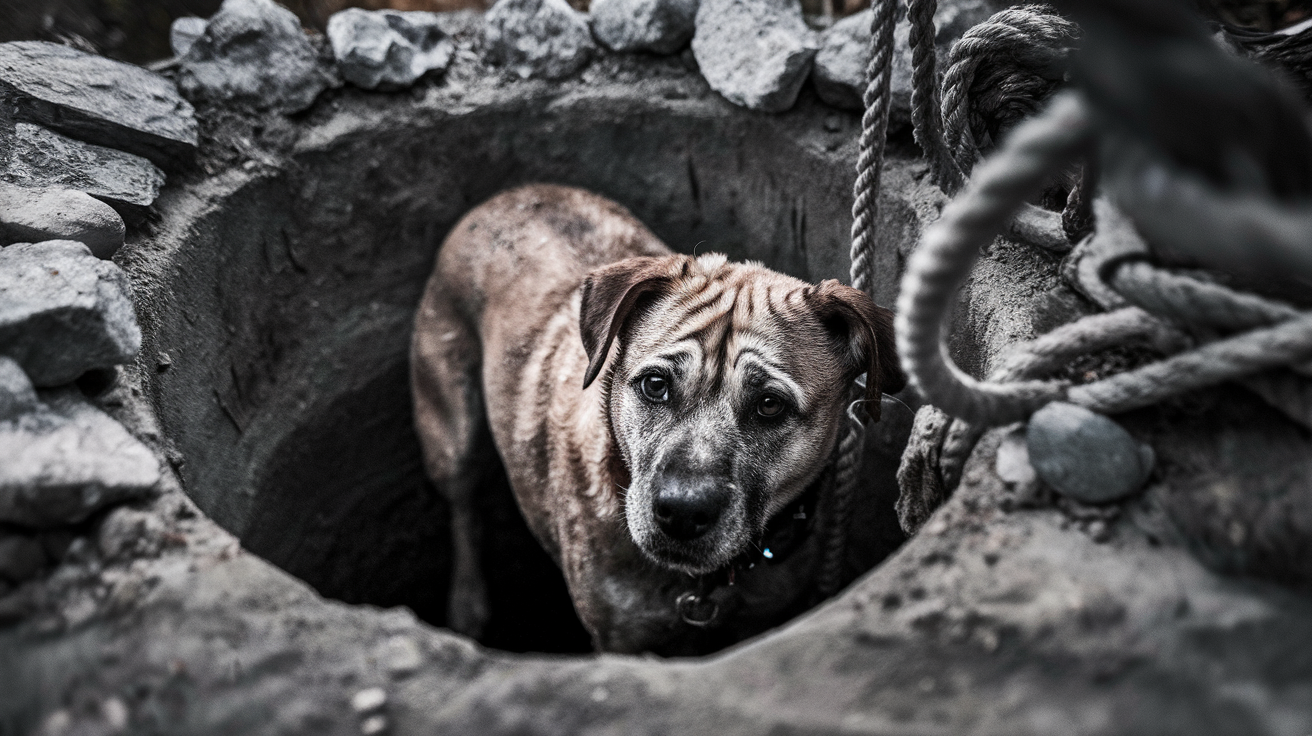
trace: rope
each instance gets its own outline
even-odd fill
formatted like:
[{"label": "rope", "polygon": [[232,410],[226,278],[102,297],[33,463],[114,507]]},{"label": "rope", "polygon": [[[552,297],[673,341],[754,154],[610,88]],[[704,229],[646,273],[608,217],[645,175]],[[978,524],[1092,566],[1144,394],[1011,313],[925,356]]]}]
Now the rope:
[{"label": "rope", "polygon": [[965,193],[947,205],[940,220],[926,230],[919,248],[913,253],[903,279],[895,323],[899,351],[904,367],[927,400],[952,415],[973,422],[988,424],[1014,422],[1065,393],[1064,386],[1035,382],[1000,384],[978,382],[952,364],[942,344],[942,329],[953,295],[972,267],[980,249],[1000,232],[1012,214],[1051,172],[1084,147],[1092,132],[1087,111],[1080,98],[1069,92],[1056,96],[1046,113],[1017,127],[1000,153],[978,167]]},{"label": "rope", "polygon": [[959,189],[965,177],[950,153],[944,140],[938,87],[934,16],[937,9],[937,0],[908,0],[908,18],[910,27],[909,42],[912,53],[912,77],[911,114],[915,140],[919,144],[930,164],[932,179],[945,191],[952,193]]},{"label": "rope", "polygon": [[[1312,383],[1298,374],[1312,372],[1312,312],[1156,267],[1139,258],[1106,261],[1101,279],[1132,306],[1082,318],[1021,346],[1003,359],[987,382],[978,382],[961,372],[944,353],[942,327],[951,298],[972,267],[980,247],[990,241],[1024,196],[1080,149],[1090,127],[1082,98],[1068,92],[1056,98],[1044,114],[1022,125],[999,153],[977,169],[965,193],[947,207],[941,220],[927,230],[904,278],[897,319],[899,350],[907,371],[929,401],[958,418],[948,426],[933,427],[936,437],[914,438],[902,463],[924,477],[929,454],[937,455],[938,476],[919,488],[903,484],[898,516],[908,532],[916,530],[932,509],[931,501],[951,491],[960,479],[961,468],[985,427],[1021,420],[1050,400],[1065,400],[1108,415],[1148,406],[1184,392],[1227,381],[1239,381],[1295,420],[1312,429]],[[1030,380],[1056,369],[1078,355],[1135,342],[1171,357],[1086,385]],[[1180,353],[1189,341],[1186,329],[1205,339],[1219,333],[1235,333]],[[1111,234],[1112,246],[1130,254],[1143,251],[1128,246]]]},{"label": "rope", "polygon": [[[854,191],[850,276],[852,286],[870,294],[874,281],[873,245],[890,107],[891,75],[897,0],[876,0],[873,7],[871,33],[872,54],[866,72],[867,81]],[[830,507],[830,523],[824,549],[818,588],[823,597],[833,596],[842,584],[852,500],[855,495],[865,434],[863,411],[860,401],[854,401],[848,408],[848,424],[840,443],[835,482]]]},{"label": "rope", "polygon": [[1078,37],[1078,30],[1074,24],[1037,4],[1003,10],[966,32],[952,47],[948,67],[943,79],[942,110],[945,143],[961,171],[969,173],[979,157],[979,146],[972,128],[970,102],[980,68],[984,63],[999,66],[997,73],[987,76],[990,107],[996,110],[1009,103],[1023,103],[1030,115],[1036,102],[1047,98],[1061,77],[1052,72],[1063,68],[1068,54]]}]

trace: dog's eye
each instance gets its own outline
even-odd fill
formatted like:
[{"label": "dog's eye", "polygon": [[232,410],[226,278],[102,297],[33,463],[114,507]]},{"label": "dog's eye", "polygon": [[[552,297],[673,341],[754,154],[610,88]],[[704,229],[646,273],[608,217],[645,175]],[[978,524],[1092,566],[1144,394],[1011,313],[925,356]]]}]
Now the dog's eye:
[{"label": "dog's eye", "polygon": [[649,400],[655,402],[664,402],[668,400],[669,396],[669,383],[665,377],[657,374],[649,374],[642,378],[640,384],[643,395]]},{"label": "dog's eye", "polygon": [[757,412],[760,416],[770,418],[778,415],[784,410],[784,404],[782,400],[775,396],[767,394],[759,399],[757,405]]}]

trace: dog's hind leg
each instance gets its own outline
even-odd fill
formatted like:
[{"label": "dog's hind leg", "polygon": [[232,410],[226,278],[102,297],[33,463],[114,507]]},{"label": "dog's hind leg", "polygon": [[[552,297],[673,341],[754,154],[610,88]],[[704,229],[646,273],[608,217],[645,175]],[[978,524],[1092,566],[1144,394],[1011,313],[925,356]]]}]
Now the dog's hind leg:
[{"label": "dog's hind leg", "polygon": [[481,473],[475,458],[475,444],[485,424],[480,375],[481,351],[477,335],[435,279],[428,288],[417,313],[411,351],[411,379],[416,426],[423,451],[426,471],[450,503],[453,559],[447,626],[458,632],[476,638],[481,635],[489,615],[486,589],[481,567],[482,520],[475,507]]}]

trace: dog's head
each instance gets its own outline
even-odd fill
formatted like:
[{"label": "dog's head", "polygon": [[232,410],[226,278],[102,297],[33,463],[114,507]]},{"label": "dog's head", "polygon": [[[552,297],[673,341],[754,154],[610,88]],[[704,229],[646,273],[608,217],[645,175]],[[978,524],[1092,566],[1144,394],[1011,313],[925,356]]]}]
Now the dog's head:
[{"label": "dog's head", "polygon": [[769,518],[801,494],[825,467],[844,422],[844,409],[852,379],[866,372],[868,409],[877,416],[881,392],[896,392],[906,383],[894,349],[891,312],[876,306],[864,293],[831,280],[815,286],[753,264],[729,264],[719,255],[631,258],[597,269],[587,277],[582,292],[580,328],[589,361],[584,386],[591,384],[608,364],[604,379],[608,421],[631,478],[624,500],[629,533],[646,555],[664,566],[692,573],[710,572],[727,564],[759,538]]}]

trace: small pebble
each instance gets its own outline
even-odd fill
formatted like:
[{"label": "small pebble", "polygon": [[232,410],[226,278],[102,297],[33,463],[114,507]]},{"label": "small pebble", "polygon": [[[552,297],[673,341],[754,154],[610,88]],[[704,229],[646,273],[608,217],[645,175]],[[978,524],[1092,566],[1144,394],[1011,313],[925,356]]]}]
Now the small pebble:
[{"label": "small pebble", "polygon": [[351,706],[354,711],[360,714],[367,714],[381,709],[387,702],[386,692],[379,686],[358,691],[351,699]]},{"label": "small pebble", "polygon": [[1051,487],[1071,499],[1090,504],[1107,503],[1123,498],[1140,489],[1149,477],[1154,464],[1154,455],[1150,447],[1140,443],[1114,421],[1082,407],[1062,402],[1053,402],[1031,416],[1026,435],[1029,460],[1038,476]]}]

